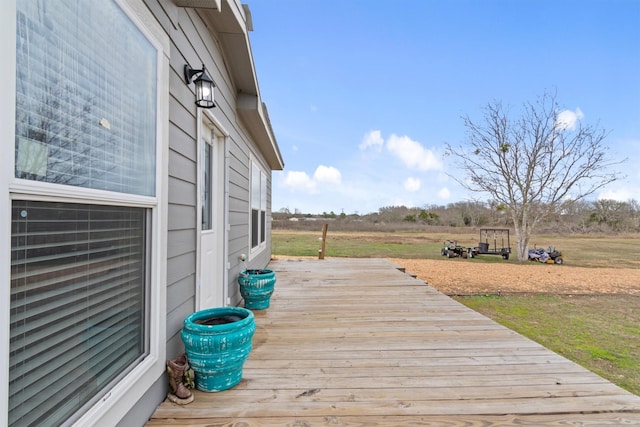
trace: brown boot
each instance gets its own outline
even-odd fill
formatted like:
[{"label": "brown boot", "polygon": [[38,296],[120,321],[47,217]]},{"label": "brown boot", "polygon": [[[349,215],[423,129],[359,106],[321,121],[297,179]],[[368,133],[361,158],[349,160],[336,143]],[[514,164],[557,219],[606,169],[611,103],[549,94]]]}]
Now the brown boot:
[{"label": "brown boot", "polygon": [[169,400],[175,403],[182,405],[188,404],[194,400],[194,397],[190,390],[183,384],[183,377],[187,364],[187,359],[185,354],[183,354],[172,360],[167,360],[167,371],[169,378],[170,392],[168,395]]}]

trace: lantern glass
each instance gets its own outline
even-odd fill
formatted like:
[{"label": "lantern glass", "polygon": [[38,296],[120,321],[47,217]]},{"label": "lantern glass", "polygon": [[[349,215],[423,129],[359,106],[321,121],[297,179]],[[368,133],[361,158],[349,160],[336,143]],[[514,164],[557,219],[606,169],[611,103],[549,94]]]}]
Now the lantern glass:
[{"label": "lantern glass", "polygon": [[192,82],[192,77],[198,75],[193,81],[195,88],[195,93],[196,99],[195,103],[198,107],[205,108],[211,108],[215,107],[214,98],[214,89],[215,85],[211,78],[206,73],[204,63],[201,70],[194,70],[187,64],[184,69],[185,77],[185,82],[188,84]]},{"label": "lantern glass", "polygon": [[214,102],[213,83],[210,79],[207,78],[206,74],[202,73],[206,78],[198,77],[195,82],[196,94],[196,103],[199,107],[206,108],[211,108],[215,106]]},{"label": "lantern glass", "polygon": [[213,83],[200,80],[195,82],[196,90],[196,103],[199,107],[206,108],[210,108],[214,107],[213,87]]}]

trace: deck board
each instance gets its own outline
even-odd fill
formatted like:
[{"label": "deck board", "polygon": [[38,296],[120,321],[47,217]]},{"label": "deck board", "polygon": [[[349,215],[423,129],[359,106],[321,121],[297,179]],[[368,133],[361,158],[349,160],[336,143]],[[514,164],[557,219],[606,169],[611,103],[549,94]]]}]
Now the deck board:
[{"label": "deck board", "polygon": [[563,357],[469,309],[398,269],[389,261],[378,259],[326,259],[321,260],[279,260],[269,265],[277,274],[276,288],[269,310],[255,311],[257,327],[251,354],[245,365],[242,382],[232,389],[216,393],[196,392],[195,402],[182,407],[165,400],[149,420],[148,426],[326,426],[443,426],[572,425],[577,426],[640,425],[640,397],[631,394]]}]

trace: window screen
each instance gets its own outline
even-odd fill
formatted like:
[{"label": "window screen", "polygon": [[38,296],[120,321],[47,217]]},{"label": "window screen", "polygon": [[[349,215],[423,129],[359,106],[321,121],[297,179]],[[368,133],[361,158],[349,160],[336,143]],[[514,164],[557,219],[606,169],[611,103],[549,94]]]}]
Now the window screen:
[{"label": "window screen", "polygon": [[145,267],[146,214],[145,209],[74,204],[15,201],[12,206],[11,254],[10,373],[9,421],[11,425],[57,425],[84,405],[98,391],[115,379],[145,353],[144,315],[145,299]]}]

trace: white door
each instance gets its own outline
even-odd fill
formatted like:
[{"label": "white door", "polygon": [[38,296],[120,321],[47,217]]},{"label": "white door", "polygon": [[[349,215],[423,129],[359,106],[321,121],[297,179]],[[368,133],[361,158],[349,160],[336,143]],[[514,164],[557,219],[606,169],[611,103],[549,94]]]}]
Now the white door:
[{"label": "white door", "polygon": [[212,123],[203,114],[199,143],[199,205],[200,215],[199,270],[197,300],[197,309],[201,310],[207,308],[223,306],[226,298],[226,288],[223,271],[224,254],[223,211],[224,207],[222,195],[223,189],[222,182],[224,178],[224,164],[222,152],[223,138],[219,137]]}]

